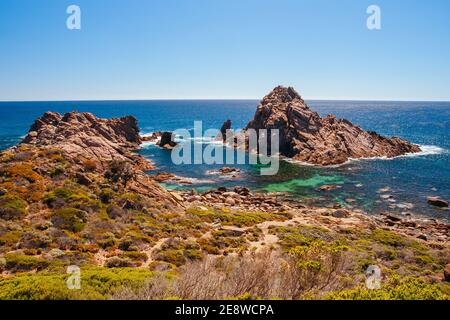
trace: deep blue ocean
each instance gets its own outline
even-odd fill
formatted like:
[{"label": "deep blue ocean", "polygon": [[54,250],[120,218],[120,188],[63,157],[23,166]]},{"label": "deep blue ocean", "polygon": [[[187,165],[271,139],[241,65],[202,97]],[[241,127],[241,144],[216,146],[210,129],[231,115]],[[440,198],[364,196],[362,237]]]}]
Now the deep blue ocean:
[{"label": "deep blue ocean", "polygon": [[[222,166],[194,165],[173,165],[170,152],[146,144],[140,152],[153,161],[161,172],[170,172],[190,179],[193,184],[188,186],[165,185],[170,188],[196,188],[203,190],[220,186],[245,185],[255,190],[285,192],[308,203],[330,205],[337,202],[347,207],[364,209],[369,215],[387,211],[403,214],[408,213],[449,220],[449,211],[430,207],[425,200],[427,196],[435,195],[450,200],[450,102],[379,102],[357,101],[308,101],[309,106],[323,116],[330,114],[347,119],[367,130],[372,130],[384,135],[401,137],[423,146],[424,152],[417,156],[401,157],[389,160],[382,159],[353,161],[342,166],[330,168],[320,168],[282,161],[277,176],[260,176],[257,167],[249,165],[240,165],[241,175],[235,179],[225,179],[209,172]],[[219,128],[226,119],[232,119],[234,129],[243,128],[253,116],[258,102],[249,100],[201,101],[186,100],[174,101],[156,101],[94,101],[72,102],[0,102],[0,149],[5,149],[18,143],[27,132],[34,120],[46,111],[66,112],[75,110],[93,112],[96,116],[108,118],[132,115],[137,118],[143,134],[161,130],[192,129],[196,120],[202,120],[204,129]],[[333,191],[325,192],[317,190],[323,184],[339,184],[341,188]]]}]

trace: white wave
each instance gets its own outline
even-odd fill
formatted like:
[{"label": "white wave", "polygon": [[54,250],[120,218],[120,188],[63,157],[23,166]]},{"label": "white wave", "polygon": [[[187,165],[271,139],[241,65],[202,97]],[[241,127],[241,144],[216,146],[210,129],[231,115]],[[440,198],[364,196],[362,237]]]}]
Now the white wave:
[{"label": "white wave", "polygon": [[429,145],[419,145],[420,149],[421,147],[421,152],[413,154],[410,155],[414,156],[418,156],[433,155],[444,154],[448,152],[448,150],[440,147],[439,146]]},{"label": "white wave", "polygon": [[154,132],[148,132],[140,134],[142,138],[143,137],[151,137],[152,136]]},{"label": "white wave", "polygon": [[174,140],[176,142],[180,143],[187,142],[191,141],[196,144],[203,144],[207,145],[208,144],[223,145],[223,142],[220,140],[216,140],[215,138],[209,137],[193,137],[185,139],[180,138],[182,137],[176,136]]},{"label": "white wave", "polygon": [[416,153],[409,153],[393,157],[382,156],[378,157],[349,158],[347,161],[341,164],[324,166],[317,165],[289,158],[283,158],[281,159],[287,162],[304,166],[320,167],[327,168],[334,168],[343,166],[353,162],[363,161],[384,160],[391,160],[399,158],[415,157],[444,154],[449,152],[449,150],[442,148],[438,146],[430,145],[419,145],[421,151]]},{"label": "white wave", "polygon": [[157,141],[145,141],[147,142],[142,142],[140,146],[141,149],[146,149],[153,146],[156,146]]},{"label": "white wave", "polygon": [[179,176],[176,176],[172,178],[167,180],[167,182],[172,183],[174,183],[180,185],[185,185],[204,184],[212,184],[216,182],[214,180],[204,179],[200,179],[196,178]]}]

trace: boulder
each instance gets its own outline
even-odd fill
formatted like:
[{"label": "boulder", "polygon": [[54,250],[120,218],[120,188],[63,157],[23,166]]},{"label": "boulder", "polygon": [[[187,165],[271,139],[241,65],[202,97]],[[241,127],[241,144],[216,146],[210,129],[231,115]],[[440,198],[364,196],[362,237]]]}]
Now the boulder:
[{"label": "boulder", "polygon": [[225,200],[225,204],[232,206],[234,206],[236,203],[235,199],[234,199],[231,197],[227,197]]},{"label": "boulder", "polygon": [[318,188],[320,189],[318,190],[323,191],[328,191],[335,190],[341,188],[341,186],[335,185],[324,185]]},{"label": "boulder", "polygon": [[166,149],[171,149],[177,145],[177,144],[174,140],[174,134],[171,132],[162,132],[160,140],[157,144],[161,147],[165,148]]},{"label": "boulder", "polygon": [[427,200],[428,204],[438,207],[449,207],[449,203],[441,198],[439,197],[428,197]]},{"label": "boulder", "polygon": [[229,167],[224,167],[220,169],[219,170],[220,174],[225,175],[236,173],[239,173],[240,171],[240,169]]},{"label": "boulder", "polygon": [[339,209],[334,211],[330,214],[334,217],[337,218],[346,218],[350,216],[350,215],[349,211],[348,211],[344,209]]}]

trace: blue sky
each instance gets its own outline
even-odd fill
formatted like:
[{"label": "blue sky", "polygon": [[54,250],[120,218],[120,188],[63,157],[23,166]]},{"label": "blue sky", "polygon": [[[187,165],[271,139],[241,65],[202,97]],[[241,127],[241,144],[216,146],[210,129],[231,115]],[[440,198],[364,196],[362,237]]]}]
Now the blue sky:
[{"label": "blue sky", "polygon": [[[0,100],[42,100],[232,98],[260,98],[278,84],[294,86],[307,99],[412,100],[450,100],[450,0],[339,0],[47,0],[31,1],[21,0],[0,0]],[[382,30],[372,32],[366,28],[366,8],[372,4],[379,5],[382,13]],[[72,4],[80,5],[82,15],[82,29],[70,31],[66,27],[66,8]]]}]

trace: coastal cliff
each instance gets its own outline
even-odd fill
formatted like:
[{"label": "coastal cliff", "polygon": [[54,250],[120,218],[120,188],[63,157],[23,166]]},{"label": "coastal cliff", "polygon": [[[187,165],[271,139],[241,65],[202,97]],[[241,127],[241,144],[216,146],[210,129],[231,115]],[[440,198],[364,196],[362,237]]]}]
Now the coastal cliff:
[{"label": "coastal cliff", "polygon": [[279,86],[265,96],[258,107],[254,117],[248,124],[245,129],[278,129],[280,134],[280,154],[300,161],[322,166],[341,164],[353,158],[385,157],[390,158],[410,153],[421,152],[420,147],[416,145],[397,137],[389,138],[384,137],[374,132],[368,132],[344,119],[338,119],[331,114],[325,118],[321,118],[318,113],[310,109],[298,93],[292,88]]}]

